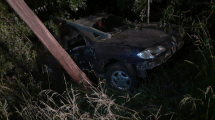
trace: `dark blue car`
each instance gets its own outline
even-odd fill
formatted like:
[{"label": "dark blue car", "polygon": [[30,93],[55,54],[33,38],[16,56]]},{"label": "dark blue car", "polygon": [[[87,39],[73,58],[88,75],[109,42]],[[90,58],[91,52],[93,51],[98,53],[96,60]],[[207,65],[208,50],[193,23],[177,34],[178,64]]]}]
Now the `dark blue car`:
[{"label": "dark blue car", "polygon": [[77,20],[73,22],[65,20],[65,22],[71,29],[71,34],[72,38],[69,42],[69,49],[68,51],[72,58],[76,63],[82,70],[86,69],[93,70],[98,74],[104,74],[108,82],[114,87],[121,90],[126,90],[137,87],[137,76],[145,77],[145,69],[150,69],[155,67],[163,63],[169,58],[183,45],[183,41],[184,31],[179,27],[175,25],[170,25],[167,27],[154,23],[150,24],[136,24],[128,21],[120,17],[112,15],[102,15],[98,16],[91,16]]}]

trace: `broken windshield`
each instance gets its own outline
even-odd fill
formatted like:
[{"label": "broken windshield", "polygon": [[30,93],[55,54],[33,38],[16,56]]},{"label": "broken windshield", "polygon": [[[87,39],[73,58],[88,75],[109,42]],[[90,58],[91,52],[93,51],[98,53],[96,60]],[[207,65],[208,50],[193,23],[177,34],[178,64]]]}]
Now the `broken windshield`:
[{"label": "broken windshield", "polygon": [[93,28],[95,28],[103,32],[114,32],[115,30],[116,29],[120,27],[125,25],[123,21],[125,20],[123,18],[112,15],[108,16],[107,18],[103,18],[94,23]]},{"label": "broken windshield", "polygon": [[[121,32],[122,31],[122,27],[126,25],[125,23],[125,19],[122,18],[117,16],[111,15],[107,16],[109,17],[103,18],[95,22],[92,27],[103,32],[108,33],[112,35],[114,35]],[[106,40],[106,38],[101,37],[99,34],[93,33],[96,39],[95,39],[96,41],[101,40]]]}]

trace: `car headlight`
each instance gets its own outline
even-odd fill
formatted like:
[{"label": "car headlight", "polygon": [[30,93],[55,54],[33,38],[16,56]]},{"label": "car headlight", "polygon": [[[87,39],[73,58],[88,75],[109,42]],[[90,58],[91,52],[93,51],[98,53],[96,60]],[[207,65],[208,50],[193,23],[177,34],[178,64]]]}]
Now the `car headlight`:
[{"label": "car headlight", "polygon": [[144,51],[141,52],[136,55],[139,57],[145,59],[151,59],[156,58],[154,57],[160,54],[166,50],[163,46],[157,46],[155,47],[149,48]]}]

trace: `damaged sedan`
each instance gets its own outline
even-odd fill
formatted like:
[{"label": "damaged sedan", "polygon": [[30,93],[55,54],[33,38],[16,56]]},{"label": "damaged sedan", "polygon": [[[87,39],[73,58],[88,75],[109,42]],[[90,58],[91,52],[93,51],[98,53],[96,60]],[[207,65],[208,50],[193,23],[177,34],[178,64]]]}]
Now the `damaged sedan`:
[{"label": "damaged sedan", "polygon": [[180,49],[184,42],[183,41],[184,32],[179,27],[172,25],[165,30],[166,28],[156,23],[146,25],[148,24],[141,24],[135,25],[136,27],[130,22],[120,17],[112,15],[102,15],[98,16],[92,16],[80,19],[73,22],[65,20],[63,21],[70,27],[71,31],[72,37],[68,44],[69,46],[68,52],[72,58],[76,63],[82,70],[86,69],[93,70],[98,74],[102,74],[105,75],[107,82],[112,86],[120,90],[128,90],[137,86],[137,77],[145,77],[145,70],[153,68],[159,65],[164,62],[168,59],[179,49]]}]

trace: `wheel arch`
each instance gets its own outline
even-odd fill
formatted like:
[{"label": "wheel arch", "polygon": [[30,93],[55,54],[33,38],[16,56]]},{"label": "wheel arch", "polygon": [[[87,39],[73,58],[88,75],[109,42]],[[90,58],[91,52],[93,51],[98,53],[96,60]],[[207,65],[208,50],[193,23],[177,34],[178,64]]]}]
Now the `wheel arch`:
[{"label": "wheel arch", "polygon": [[109,59],[111,60],[107,60],[109,61],[105,64],[103,70],[104,68],[105,75],[107,73],[108,69],[111,65],[118,64],[119,64],[125,67],[129,70],[131,74],[136,76],[137,74],[137,70],[135,66],[135,64],[127,63],[125,63],[121,61],[114,59]]},{"label": "wheel arch", "polygon": [[105,75],[107,72],[109,67],[114,64],[119,63],[120,63],[120,61],[116,59],[110,59],[104,64],[103,68]]}]

